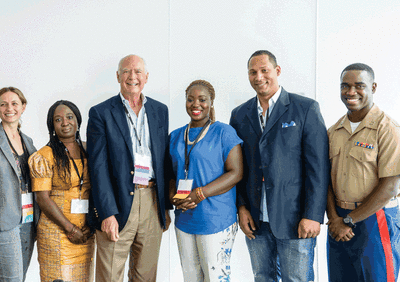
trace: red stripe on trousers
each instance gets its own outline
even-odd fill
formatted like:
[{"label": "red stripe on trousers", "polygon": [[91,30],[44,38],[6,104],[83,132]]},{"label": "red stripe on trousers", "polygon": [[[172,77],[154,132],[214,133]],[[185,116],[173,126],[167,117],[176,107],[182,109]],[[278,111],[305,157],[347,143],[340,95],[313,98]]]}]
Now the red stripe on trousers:
[{"label": "red stripe on trousers", "polygon": [[391,245],[389,232],[388,228],[385,214],[383,210],[384,209],[382,209],[377,212],[376,213],[379,231],[384,251],[386,262],[387,281],[390,282],[395,282],[394,271],[393,260],[392,249]]}]

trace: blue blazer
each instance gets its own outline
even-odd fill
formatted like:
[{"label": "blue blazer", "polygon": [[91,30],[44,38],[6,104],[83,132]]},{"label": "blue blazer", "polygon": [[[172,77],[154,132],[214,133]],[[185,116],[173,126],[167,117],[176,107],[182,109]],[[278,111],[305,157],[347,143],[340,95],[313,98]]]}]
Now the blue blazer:
[{"label": "blue blazer", "polygon": [[[87,129],[87,140],[88,164],[91,181],[91,194],[90,203],[93,208],[89,209],[88,221],[90,225],[100,229],[101,221],[114,214],[119,224],[120,232],[125,225],[129,216],[133,200],[134,185],[133,180],[134,163],[131,137],[121,98],[117,95],[91,108],[89,112],[89,119]],[[164,172],[164,162],[168,139],[168,111],[167,106],[147,96],[147,101],[144,105],[148,119],[150,133],[152,161],[156,180],[156,191],[161,225],[165,227],[165,213],[166,205],[170,206]]]},{"label": "blue blazer", "polygon": [[252,98],[232,111],[230,123],[236,130],[239,136],[243,140],[244,168],[244,178],[237,184],[238,198],[237,202],[238,206],[245,205],[250,212],[255,222],[259,227],[260,207],[263,176],[265,181],[269,221],[272,232],[278,239],[293,239],[298,238],[298,224],[303,217],[322,223],[326,207],[328,186],[330,177],[329,171],[330,167],[328,150],[329,146],[326,128],[317,102],[311,99],[287,92],[283,88],[281,93],[262,133],[257,108],[257,97]]},{"label": "blue blazer", "polygon": [[[0,231],[6,231],[12,229],[21,223],[22,211],[21,194],[19,186],[19,180],[17,166],[10,146],[7,139],[2,123],[0,123]],[[29,156],[36,151],[31,138],[30,138],[21,132],[21,136],[26,146]],[[34,223],[38,222],[40,211],[35,201],[34,204]]]}]

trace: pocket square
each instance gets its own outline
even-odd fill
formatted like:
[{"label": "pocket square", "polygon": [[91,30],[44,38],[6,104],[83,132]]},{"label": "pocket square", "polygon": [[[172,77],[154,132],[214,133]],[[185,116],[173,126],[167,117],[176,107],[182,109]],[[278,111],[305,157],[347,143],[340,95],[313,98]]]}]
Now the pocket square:
[{"label": "pocket square", "polygon": [[296,123],[293,121],[289,122],[291,123],[282,123],[282,128],[293,127],[291,126],[296,126]]}]

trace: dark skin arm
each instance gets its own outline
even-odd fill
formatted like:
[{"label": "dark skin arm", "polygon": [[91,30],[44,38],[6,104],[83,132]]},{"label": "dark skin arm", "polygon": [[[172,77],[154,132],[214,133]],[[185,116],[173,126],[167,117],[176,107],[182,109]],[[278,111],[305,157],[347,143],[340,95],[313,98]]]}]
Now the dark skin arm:
[{"label": "dark skin arm", "polygon": [[244,234],[251,240],[251,239],[255,239],[254,231],[256,230],[256,226],[254,221],[249,210],[243,205],[238,208],[239,222],[240,227]]},{"label": "dark skin arm", "polygon": [[327,215],[329,220],[327,224],[329,227],[329,235],[337,241],[349,241],[354,235],[352,228],[343,223],[343,218],[338,215],[336,211],[335,197],[332,189],[330,185],[328,189],[327,208]]},{"label": "dark skin arm", "polygon": [[[67,234],[71,232],[73,228],[73,224],[68,220],[56,204],[50,197],[50,191],[39,191],[35,192],[36,196],[36,200],[41,210],[47,217],[64,230]],[[82,229],[77,228],[77,232],[70,240],[72,243],[77,244],[85,243],[90,236],[90,229],[86,226]]]},{"label": "dark skin arm", "polygon": [[[393,197],[397,196],[399,192],[400,182],[400,175],[395,176],[380,178],[377,186],[365,199],[361,205],[348,214],[353,219],[353,223],[359,222],[367,218],[375,213],[386,205]],[[328,199],[328,216],[329,220],[327,224],[329,225],[329,229],[332,235],[331,236],[337,241],[349,241],[352,237],[348,237],[345,227],[351,230],[351,228],[344,224],[342,218],[337,215],[336,210],[334,214],[332,211],[332,199],[330,204]],[[329,192],[333,195],[333,190]]]},{"label": "dark skin arm", "polygon": [[[225,173],[218,178],[213,181],[202,188],[203,193],[205,197],[209,197],[219,195],[225,193],[231,189],[242,179],[243,175],[243,165],[242,152],[240,144],[239,144],[232,148],[225,162]],[[195,208],[200,201],[196,194],[194,188],[186,199],[172,199],[172,204],[176,206],[177,209],[181,209],[184,211]],[[171,188],[170,193],[171,195]]]}]

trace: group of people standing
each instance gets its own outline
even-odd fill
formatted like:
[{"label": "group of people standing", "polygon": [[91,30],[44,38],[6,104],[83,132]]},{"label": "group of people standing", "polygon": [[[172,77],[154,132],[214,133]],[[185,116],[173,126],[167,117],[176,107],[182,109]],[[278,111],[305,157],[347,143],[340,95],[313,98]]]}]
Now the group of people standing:
[{"label": "group of people standing", "polygon": [[[314,281],[314,250],[326,210],[328,217],[328,268],[330,281],[397,281],[400,262],[400,215],[398,198],[400,182],[400,127],[372,102],[376,87],[373,70],[369,66],[360,63],[349,65],[341,74],[340,96],[349,112],[327,131],[317,101],[284,90],[277,81],[282,71],[274,55],[264,49],[252,54],[247,65],[249,82],[257,95],[233,110],[229,125],[215,120],[214,101],[216,95],[213,86],[205,80],[195,80],[186,88],[186,110],[191,122],[169,133],[167,106],[141,93],[149,77],[143,58],[131,54],[121,59],[116,73],[121,93],[89,109],[87,144],[81,141],[79,130],[82,120],[79,110],[71,101],[58,101],[49,109],[47,119],[49,143],[37,152],[30,138],[21,132],[19,120],[28,102],[20,91],[12,86],[0,90],[0,233],[0,281],[24,281],[36,237],[41,281],[61,280],[67,281],[123,281],[125,262],[130,255],[128,281],[155,281],[162,234],[168,229],[171,221],[169,211],[175,208],[175,229],[183,273],[185,281],[230,281],[230,259],[233,245],[239,226],[246,236],[255,281]],[[94,267],[95,240],[97,249],[95,272]]]}]

